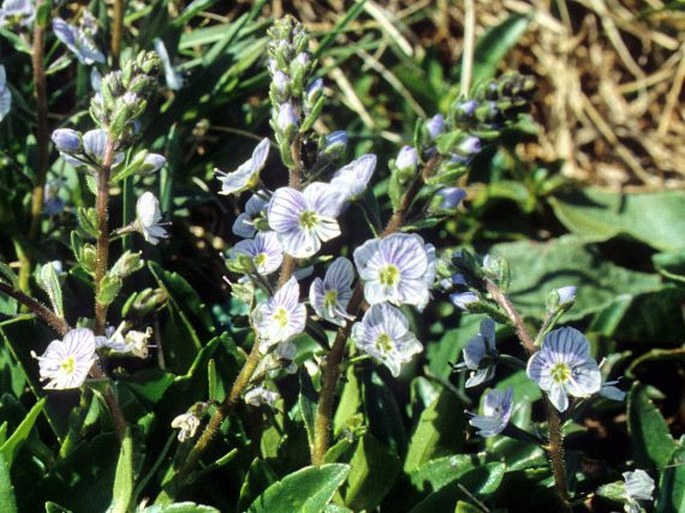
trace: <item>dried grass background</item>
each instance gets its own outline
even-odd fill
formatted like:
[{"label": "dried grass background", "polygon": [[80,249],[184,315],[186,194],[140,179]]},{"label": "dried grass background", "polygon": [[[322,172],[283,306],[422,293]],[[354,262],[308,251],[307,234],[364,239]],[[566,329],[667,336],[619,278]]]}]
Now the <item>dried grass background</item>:
[{"label": "dried grass background", "polygon": [[[552,2],[512,0],[476,1],[476,37],[514,13],[530,15],[532,19],[527,31],[503,63],[502,69],[516,69],[536,76],[540,87],[533,115],[542,128],[538,143],[521,148],[527,158],[549,161],[564,160],[562,172],[571,179],[612,188],[642,189],[685,188],[685,108],[682,103],[685,75],[685,4],[681,2],[666,3],[659,0],[589,0]],[[444,67],[458,66],[461,61],[464,27],[464,2],[441,0],[375,2],[371,0],[364,5],[366,16],[354,22],[351,27],[366,28],[373,25],[384,33],[391,45],[419,59],[426,48],[438,46]],[[269,6],[274,16],[291,11],[316,32],[324,32],[332,27],[350,4],[339,0],[318,3],[297,1],[290,3],[274,2]],[[348,97],[348,105],[364,118],[370,116],[353,96],[344,76],[332,74],[337,84]],[[365,65],[381,75],[392,86],[392,78],[381,64],[382,52],[376,50],[372,59],[364,58]],[[394,84],[405,100],[411,102],[411,95],[398,84]]]}]

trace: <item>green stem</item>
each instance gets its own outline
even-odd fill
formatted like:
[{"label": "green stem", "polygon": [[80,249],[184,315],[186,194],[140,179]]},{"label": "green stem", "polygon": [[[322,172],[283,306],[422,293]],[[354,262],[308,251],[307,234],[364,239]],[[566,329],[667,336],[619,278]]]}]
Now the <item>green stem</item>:
[{"label": "green stem", "polygon": [[102,165],[98,171],[96,177],[97,186],[96,209],[98,224],[98,235],[96,245],[95,292],[95,334],[102,335],[105,331],[108,305],[99,301],[104,279],[108,269],[109,245],[110,244],[108,222],[109,178],[114,155],[115,143],[108,135]]},{"label": "green stem", "polygon": [[243,392],[250,382],[262,356],[259,350],[259,340],[256,340],[246,361],[233,384],[228,396],[217,408],[206,427],[176,474],[169,482],[155,502],[164,504],[175,499],[187,480],[190,474],[219,431],[223,422],[239,402]]},{"label": "green stem", "polygon": [[[323,374],[323,383],[319,399],[315,421],[314,443],[311,448],[311,461],[313,465],[321,465],[329,447],[330,439],[330,431],[336,390],[341,371],[341,364],[344,356],[346,343],[352,327],[352,322],[347,322],[337,333],[332,347],[326,359],[326,364]],[[403,195],[397,208],[382,233],[381,238],[385,237],[399,230],[403,224],[414,200],[421,188],[424,180],[431,175],[438,161],[438,157],[433,157],[425,165],[420,175],[415,178]],[[363,284],[358,281],[348,306],[348,313],[356,317],[363,302]]]},{"label": "green stem", "polygon": [[[564,459],[563,430],[560,414],[551,403],[545,394],[543,396],[548,424],[549,438],[549,444],[546,449],[553,475],[559,503],[559,511],[563,513],[571,513],[572,509],[570,505]],[[528,331],[522,318],[506,294],[493,281],[485,280],[486,287],[492,298],[506,313],[517,334],[519,340],[530,358],[537,350],[534,339]]]},{"label": "green stem", "polygon": [[[37,104],[37,122],[36,137],[38,153],[38,162],[35,170],[36,174],[32,195],[29,230],[28,235],[30,241],[35,241],[39,234],[44,202],[44,190],[47,172],[49,151],[48,102],[46,76],[44,64],[44,50],[45,28],[41,20],[36,19],[33,28],[33,38],[31,55],[35,97]],[[20,288],[28,293],[28,283],[32,265],[32,257],[27,253],[22,251],[19,257],[21,264],[19,278]],[[40,11],[44,0],[39,0],[36,5],[36,11]]]},{"label": "green stem", "polygon": [[112,68],[115,69],[119,68],[120,55],[122,42],[123,30],[124,0],[114,0],[113,8],[112,25],[111,51],[112,61]]}]

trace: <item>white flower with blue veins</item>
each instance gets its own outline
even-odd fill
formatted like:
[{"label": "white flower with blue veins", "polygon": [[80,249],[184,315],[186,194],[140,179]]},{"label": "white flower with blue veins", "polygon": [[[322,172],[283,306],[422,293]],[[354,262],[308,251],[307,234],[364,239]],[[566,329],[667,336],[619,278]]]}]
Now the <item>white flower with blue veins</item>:
[{"label": "white flower with blue veins", "polygon": [[361,322],[357,322],[352,326],[351,337],[358,349],[387,366],[393,376],[397,377],[400,373],[401,365],[411,360],[414,355],[421,352],[423,348],[419,341],[409,329],[409,322],[400,310],[386,303],[371,306],[364,315]]},{"label": "white flower with blue veins", "polygon": [[434,245],[424,243],[423,239],[415,234],[396,233],[381,239],[373,239],[366,242],[354,251],[353,257],[360,277],[364,282],[364,295],[367,302],[372,305],[387,302],[397,305],[410,304],[422,312],[430,298],[429,289],[432,287],[436,272],[435,268],[436,262]]},{"label": "white flower with blue veins", "polygon": [[495,323],[490,319],[484,319],[480,325],[480,332],[468,341],[466,346],[462,351],[464,359],[464,366],[471,371],[470,375],[465,384],[466,388],[477,386],[493,378],[495,371],[495,364],[490,364],[484,367],[481,366],[483,359],[489,356],[493,358],[497,356],[495,333]]},{"label": "white flower with blue veins", "polygon": [[134,222],[135,229],[141,233],[146,241],[153,245],[157,245],[160,239],[168,238],[169,234],[163,226],[168,223],[162,222],[161,212],[159,202],[153,193],[147,191],[138,200],[136,206],[136,219]]},{"label": "white flower with blue veins", "polygon": [[0,27],[28,26],[32,24],[35,16],[35,8],[30,0],[4,0],[0,9]]},{"label": "white flower with blue veins", "polygon": [[513,389],[510,387],[503,391],[494,389],[487,392],[483,401],[483,415],[479,415],[469,414],[473,417],[468,421],[470,425],[478,429],[477,435],[484,437],[492,437],[498,435],[505,429],[509,422],[513,411]]},{"label": "white flower with blue veins", "polygon": [[227,195],[234,194],[239,194],[244,191],[256,187],[260,180],[260,173],[264,167],[268,157],[270,146],[270,142],[268,138],[264,138],[255,148],[250,158],[238,167],[234,172],[227,173],[215,168],[215,173],[222,184],[222,188],[219,194]]},{"label": "white flower with blue veins", "polygon": [[274,295],[265,302],[259,304],[253,311],[251,315],[252,324],[259,338],[260,352],[265,353],[274,345],[287,340],[304,331],[306,323],[306,308],[304,304],[299,302],[300,286],[295,278],[291,277]]},{"label": "white flower with blue veins", "polygon": [[11,92],[7,84],[6,77],[6,71],[4,66],[0,64],[0,120],[1,122],[4,118],[11,110],[12,98]]},{"label": "white flower with blue veins", "polygon": [[97,358],[95,353],[96,345],[95,336],[91,330],[86,328],[79,328],[68,331],[63,340],[55,340],[50,343],[42,356],[37,356],[34,352],[30,353],[39,361],[40,379],[48,381],[44,389],[71,389],[80,387],[84,382]]},{"label": "white flower with blue veins", "polygon": [[635,471],[622,473],[625,481],[625,488],[626,502],[623,509],[628,513],[640,513],[643,509],[638,501],[651,501],[655,487],[654,480],[644,470],[636,469]]},{"label": "white flower with blue veins", "polygon": [[320,182],[313,182],[302,191],[289,187],[283,187],[276,190],[273,195],[269,205],[267,214],[269,225],[277,234],[283,248],[286,253],[296,258],[308,258],[317,253],[321,247],[321,243],[332,239],[340,235],[340,228],[336,219],[339,214],[344,199],[331,185]]},{"label": "white flower with blue veins", "polygon": [[588,397],[598,392],[601,387],[601,374],[598,364],[590,354],[590,345],[584,335],[574,328],[566,327],[554,330],[545,336],[541,349],[530,357],[527,366],[527,374],[542,390],[546,392],[550,400],[557,410],[564,412],[569,406],[568,395],[579,398]]},{"label": "white flower with blue veins", "polygon": [[283,259],[283,250],[276,234],[271,232],[259,232],[254,239],[249,239],[238,242],[231,250],[229,254],[230,258],[235,259],[242,255],[247,256],[252,262],[257,273],[264,276],[268,275],[279,269]]},{"label": "white flower with blue veins", "polygon": [[331,180],[331,185],[340,191],[348,202],[358,198],[365,190],[375,169],[377,161],[376,155],[372,154],[365,154],[339,169],[334,174]]},{"label": "white flower with blue veins", "polygon": [[346,311],[352,295],[351,285],[354,279],[354,269],[352,264],[347,258],[338,257],[327,270],[324,279],[316,277],[311,285],[309,297],[311,306],[318,316],[340,326],[344,325],[349,316]]},{"label": "white flower with blue veins", "polygon": [[245,208],[245,212],[238,215],[232,226],[232,230],[235,235],[245,238],[251,238],[256,234],[255,220],[265,214],[269,201],[258,194],[254,194],[246,203]]},{"label": "white flower with blue veins", "polygon": [[81,28],[71,25],[61,18],[55,17],[52,21],[52,27],[54,32],[57,37],[77,58],[83,64],[88,65],[105,62],[105,56],[97,47],[91,36],[92,29],[84,27]]}]

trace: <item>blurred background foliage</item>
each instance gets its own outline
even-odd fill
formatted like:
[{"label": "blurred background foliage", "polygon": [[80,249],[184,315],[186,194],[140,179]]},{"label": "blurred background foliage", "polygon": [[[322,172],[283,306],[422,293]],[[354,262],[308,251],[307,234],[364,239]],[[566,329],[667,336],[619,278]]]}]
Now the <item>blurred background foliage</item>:
[{"label": "blurred background foliage", "polygon": [[[611,378],[626,377],[621,387],[640,382],[630,393],[628,416],[621,405],[605,402],[585,412],[570,439],[569,459],[576,472],[576,490],[590,492],[629,460],[664,470],[685,428],[685,192],[685,109],[682,102],[685,73],[685,13],[681,2],[617,0],[541,1],[495,0],[476,3],[475,84],[512,69],[534,76],[539,87],[531,115],[506,135],[504,146],[483,150],[461,184],[469,194],[460,215],[422,233],[441,250],[466,247],[507,257],[512,270],[511,298],[532,324],[540,319],[548,291],[564,285],[578,285],[577,303],[563,321],[586,331]],[[195,401],[222,397],[244,360],[243,343],[251,337],[238,303],[232,301],[222,254],[236,241],[230,227],[243,205],[233,198],[219,197],[213,168],[232,170],[249,156],[256,141],[271,135],[265,51],[269,20],[290,12],[312,31],[328,101],[316,128],[323,134],[340,129],[349,131],[348,160],[370,150],[379,156],[374,193],[387,191],[387,162],[412,136],[416,120],[446,111],[459,94],[465,6],[449,0],[366,2],[131,0],[125,3],[123,60],[161,38],[185,84],[176,92],[164,87],[143,119],[143,147],[166,155],[169,163],[158,176],[130,179],[114,193],[111,215],[127,223],[132,217],[139,180],[158,191],[163,211],[172,222],[170,240],[153,248],[130,242],[148,261],[148,270],[126,284],[128,292],[113,310],[153,326],[157,345],[148,362],[116,361],[112,366],[126,416],[137,423],[135,471],[138,499],[155,496],[161,485],[173,436],[169,421]],[[426,349],[419,361],[397,381],[364,365],[348,372],[336,418],[337,460],[354,464],[335,501],[355,511],[447,511],[479,499],[517,511],[545,511],[550,477],[540,450],[504,438],[488,443],[488,452],[476,454],[483,444],[464,437],[463,408],[476,409],[475,396],[464,394],[463,377],[449,367],[476,330],[481,317],[462,315],[439,294],[413,327]],[[103,511],[111,496],[118,452],[113,433],[100,433],[97,411],[80,411],[76,394],[51,395],[33,416],[26,414],[43,395],[29,351],[41,349],[53,337],[2,297],[0,331],[1,438],[24,427],[20,445],[0,446],[21,511],[41,511],[47,499],[73,511]],[[36,159],[35,115],[30,58],[21,39],[0,29],[0,61],[6,68],[15,106],[0,128],[0,257],[18,266],[18,251],[30,251],[38,262],[70,258],[70,232],[76,225],[75,212],[88,193],[82,178],[51,153],[48,183],[67,208],[43,219],[39,240],[28,240],[29,206]],[[232,419],[224,440],[205,460],[213,466],[186,491],[184,498],[231,511],[245,511],[267,485],[309,463],[298,403],[299,380],[295,377],[280,381],[284,409],[274,413],[249,409]],[[63,57],[64,49],[48,34],[49,126],[89,129],[90,69]],[[56,2],[57,11],[68,19],[88,7],[100,22],[99,46],[108,48],[111,2]],[[521,402],[518,422],[541,418],[533,403],[540,394],[518,373],[502,369],[500,386],[514,385]],[[90,315],[90,295],[76,265],[62,286],[71,306],[67,318]],[[347,255],[368,236],[361,211],[351,211],[333,247]],[[267,185],[281,183],[287,171],[272,157],[264,174]],[[86,431],[54,453],[55,439],[69,440],[69,426],[81,415]],[[304,335],[298,342],[300,360],[317,350],[316,342]],[[649,438],[660,437],[665,457],[653,458]],[[591,511],[609,511],[610,506],[588,496]],[[386,218],[390,208],[383,195],[378,208]],[[503,329],[497,336],[513,345],[512,334]],[[369,425],[359,426],[362,410]]]}]

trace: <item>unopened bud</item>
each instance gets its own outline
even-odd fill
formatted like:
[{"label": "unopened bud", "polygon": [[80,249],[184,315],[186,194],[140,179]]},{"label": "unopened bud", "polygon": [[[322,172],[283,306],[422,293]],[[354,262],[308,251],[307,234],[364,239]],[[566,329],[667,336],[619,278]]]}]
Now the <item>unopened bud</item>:
[{"label": "unopened bud", "polygon": [[56,129],[52,135],[52,140],[58,151],[71,155],[81,153],[82,151],[82,138],[80,133],[71,129]]}]

